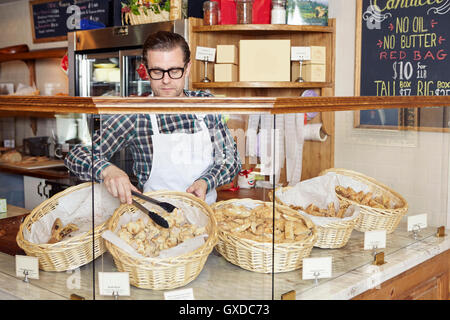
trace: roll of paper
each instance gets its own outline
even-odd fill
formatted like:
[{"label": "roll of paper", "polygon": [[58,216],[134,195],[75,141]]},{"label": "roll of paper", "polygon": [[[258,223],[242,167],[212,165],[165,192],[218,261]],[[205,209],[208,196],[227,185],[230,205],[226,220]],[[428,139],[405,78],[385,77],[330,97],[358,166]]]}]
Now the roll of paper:
[{"label": "roll of paper", "polygon": [[327,135],[321,130],[322,126],[322,123],[317,123],[315,124],[308,124],[304,126],[305,140],[318,141],[324,142],[327,138]]}]

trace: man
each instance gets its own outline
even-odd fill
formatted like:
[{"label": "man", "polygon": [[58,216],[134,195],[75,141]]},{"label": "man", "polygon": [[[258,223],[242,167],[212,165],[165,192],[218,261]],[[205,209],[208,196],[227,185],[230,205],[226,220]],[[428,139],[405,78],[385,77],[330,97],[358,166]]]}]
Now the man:
[{"label": "man", "polygon": [[[71,150],[65,160],[65,165],[81,179],[90,181],[92,169],[96,181],[103,180],[108,191],[123,203],[132,204],[131,190],[138,191],[132,184],[126,173],[108,161],[114,153],[128,146],[132,152],[134,173],[138,179],[140,189],[145,191],[164,190],[186,191],[193,194],[210,204],[216,201],[216,187],[231,182],[240,170],[241,165],[235,142],[220,115],[170,114],[135,114],[131,115],[115,115],[107,119],[102,125],[101,131],[96,131],[93,137],[94,152],[93,153],[94,162],[92,166],[92,153],[90,147],[78,145]],[[150,81],[152,91],[151,96],[170,97],[201,96],[212,96],[206,92],[184,90],[185,78],[189,75],[191,66],[189,46],[181,35],[169,32],[160,31],[149,36],[144,44],[143,55]]]}]

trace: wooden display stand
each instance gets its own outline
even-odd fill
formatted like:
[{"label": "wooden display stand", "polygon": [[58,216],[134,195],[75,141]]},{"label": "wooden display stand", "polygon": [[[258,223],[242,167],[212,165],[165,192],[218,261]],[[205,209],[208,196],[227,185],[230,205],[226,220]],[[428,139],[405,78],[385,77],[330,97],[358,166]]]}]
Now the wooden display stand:
[{"label": "wooden display stand", "polygon": [[[303,92],[308,89],[314,89],[321,96],[334,96],[335,42],[335,20],[330,18],[328,26],[305,26],[283,25],[223,25],[203,26],[202,20],[190,18],[189,38],[191,50],[194,54],[197,46],[214,48],[218,45],[234,45],[239,47],[239,41],[243,39],[289,39],[292,46],[326,46],[326,82],[271,82],[267,81],[249,82],[213,82],[205,83],[200,81],[204,75],[203,64],[199,61],[193,60],[189,82],[189,87],[194,90],[208,90],[217,96],[236,97],[300,97]],[[322,129],[328,134],[328,138],[325,142],[311,141],[305,141],[302,174],[302,180],[311,178],[316,176],[323,170],[334,166],[334,112],[322,112],[309,123],[323,123]],[[248,115],[241,115],[241,121],[229,122],[230,129],[246,129]],[[292,73],[298,75],[298,63],[292,62]],[[282,169],[281,182],[285,183],[285,173]],[[210,67],[208,78],[213,79],[213,71]]]},{"label": "wooden display stand", "polygon": [[449,299],[450,259],[450,250],[447,251],[431,259],[426,261],[411,269],[383,283],[377,288],[369,290],[353,298],[355,300],[445,300]]}]

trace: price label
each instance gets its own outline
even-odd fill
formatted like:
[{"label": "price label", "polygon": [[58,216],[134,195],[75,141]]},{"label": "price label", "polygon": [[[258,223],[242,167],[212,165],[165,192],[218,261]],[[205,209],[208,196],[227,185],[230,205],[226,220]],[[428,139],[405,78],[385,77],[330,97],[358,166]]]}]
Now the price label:
[{"label": "price label", "polygon": [[100,295],[111,296],[115,295],[122,296],[130,296],[130,291],[129,274],[126,272],[99,272],[99,281]]},{"label": "price label", "polygon": [[20,278],[25,278],[25,274],[29,279],[39,279],[39,267],[38,258],[36,257],[27,256],[21,255],[17,255],[15,256],[16,264],[16,276]]},{"label": "price label", "polygon": [[170,291],[164,292],[165,301],[166,300],[194,300],[193,288],[188,288],[187,289],[183,289]]},{"label": "price label", "polygon": [[310,60],[311,58],[311,48],[309,47],[291,47],[291,61]]},{"label": "price label", "polygon": [[409,216],[408,215],[407,222],[407,231],[411,231],[416,230],[423,229],[427,227],[427,214],[417,214],[419,215]]},{"label": "price label", "polygon": [[302,268],[303,272],[302,276],[304,280],[311,279],[330,278],[332,275],[332,257],[322,257],[318,258],[307,258],[303,259],[303,266]]},{"label": "price label", "polygon": [[204,61],[213,62],[215,61],[215,57],[216,49],[214,48],[203,47],[197,46],[196,49],[196,60],[200,60]]},{"label": "price label", "polygon": [[364,237],[364,250],[372,250],[375,248],[379,249],[381,248],[385,248],[386,246],[386,230],[377,230],[373,231],[369,231],[365,232]]}]

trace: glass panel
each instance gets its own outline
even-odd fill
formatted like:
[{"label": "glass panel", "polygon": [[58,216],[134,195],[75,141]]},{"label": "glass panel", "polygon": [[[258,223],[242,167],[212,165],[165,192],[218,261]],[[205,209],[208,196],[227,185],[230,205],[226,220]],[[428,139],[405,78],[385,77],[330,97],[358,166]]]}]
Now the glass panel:
[{"label": "glass panel", "polygon": [[[192,289],[195,299],[272,299],[271,255],[272,209],[267,194],[272,184],[268,181],[271,175],[270,154],[259,157],[257,144],[265,145],[264,150],[272,152],[268,140],[258,143],[258,130],[251,137],[251,154],[246,148],[246,130],[249,117],[258,121],[262,116],[268,125],[273,125],[273,115],[207,114],[131,114],[110,116],[107,120],[101,119],[100,137],[94,136],[94,145],[101,144],[99,156],[106,161],[126,146],[132,150],[134,179],[129,178],[133,186],[156,199],[168,202],[178,208],[169,214],[160,207],[135,196],[133,204],[121,204],[107,225],[113,240],[105,242],[108,250],[97,263],[98,272],[127,272],[130,278],[132,299],[164,299],[164,293],[179,288]],[[267,225],[261,226],[261,232],[251,233],[251,228],[239,230],[244,225],[250,225],[253,211],[258,205],[265,209]],[[158,225],[145,214],[139,204],[165,218],[169,225],[168,230]],[[196,194],[209,184],[214,187],[206,193],[205,203]],[[255,189],[255,171],[261,171],[261,164],[263,173]],[[198,183],[200,187],[197,191],[184,192]],[[107,177],[101,185],[107,189],[111,182]],[[270,139],[271,128],[264,127],[268,134],[263,139]],[[112,202],[104,200],[111,195],[102,194],[102,202]],[[246,249],[246,243],[250,243],[256,250]],[[96,292],[96,298],[101,299],[107,298]],[[154,123],[158,128],[158,132],[153,132]],[[176,258],[169,259],[168,254],[174,254]],[[238,163],[243,164],[240,171]]]},{"label": "glass panel", "polygon": [[108,53],[84,54],[77,55],[76,58],[78,65],[78,88],[77,96],[120,96],[120,71],[119,52],[110,52]]},{"label": "glass panel", "polygon": [[[26,116],[19,116],[8,118],[10,139],[14,142],[12,149],[21,161],[7,163],[3,162],[0,166],[0,184],[6,187],[0,191],[0,198],[6,198],[7,202],[6,212],[0,214],[0,229],[2,233],[0,240],[0,272],[16,278],[16,264],[15,255],[25,255],[38,258],[39,266],[39,279],[35,279],[30,276],[29,285],[25,291],[16,290],[9,285],[2,288],[18,299],[69,299],[72,293],[88,299],[93,299],[92,273],[92,237],[88,234],[92,224],[92,202],[90,196],[91,186],[70,173],[64,165],[64,160],[70,148],[75,145],[77,120],[85,116],[80,114],[67,114],[35,118]],[[15,194],[11,198],[9,190]],[[63,141],[67,146],[57,142]],[[3,289],[0,296],[3,297]]]},{"label": "glass panel", "polygon": [[142,50],[129,50],[125,51],[121,51],[122,59],[123,63],[124,81],[124,96],[147,96],[151,90],[149,81],[144,64],[142,60]]},{"label": "glass panel", "polygon": [[[351,298],[357,294],[350,292],[352,284],[356,292],[359,279],[365,279],[364,290],[377,287],[381,282],[381,269],[372,265],[375,253],[384,252],[385,261],[397,263],[409,259],[412,255],[427,249],[421,246],[413,246],[417,243],[437,243],[435,235],[438,226],[447,225],[448,170],[449,156],[447,135],[444,128],[433,132],[423,132],[416,130],[382,130],[353,128],[353,111],[334,112],[334,135],[329,135],[325,141],[320,136],[320,130],[313,136],[309,135],[314,122],[322,123],[324,128],[327,121],[308,121],[304,128],[305,138],[303,151],[309,149],[308,145],[325,143],[332,139],[334,143],[334,167],[286,187],[275,189],[276,208],[280,208],[282,204],[287,204],[303,216],[310,218],[316,226],[317,239],[310,253],[306,258],[320,258],[331,257],[332,265],[332,275],[321,279],[321,274],[325,269],[317,268],[318,283],[313,279],[303,279],[303,270],[275,274],[274,287],[274,298],[279,299],[287,292],[295,290],[297,299],[332,299]],[[366,232],[386,229],[386,248],[381,248],[371,245],[364,249]],[[408,217],[427,213],[428,226],[414,231],[408,231]],[[345,226],[352,218],[352,206],[359,208],[359,217],[353,228],[349,227],[345,233]],[[339,214],[339,210],[327,208],[336,200],[339,207],[350,205],[342,218],[331,217]],[[313,155],[303,152],[303,162]],[[295,151],[300,152],[302,147],[297,147]],[[305,177],[305,167],[301,176]],[[317,206],[315,210],[310,204]]]}]

